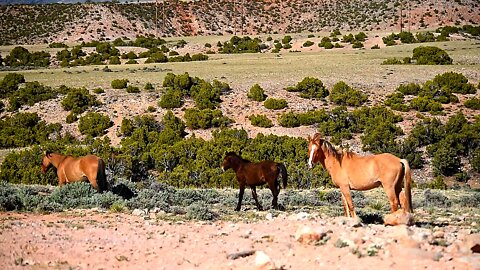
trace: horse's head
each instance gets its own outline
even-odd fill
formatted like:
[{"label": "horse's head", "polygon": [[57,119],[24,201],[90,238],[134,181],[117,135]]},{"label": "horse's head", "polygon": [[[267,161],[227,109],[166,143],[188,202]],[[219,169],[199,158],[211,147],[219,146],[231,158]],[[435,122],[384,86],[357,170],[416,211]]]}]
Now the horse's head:
[{"label": "horse's head", "polygon": [[324,154],[322,149],[321,147],[323,143],[323,139],[321,139],[320,133],[316,133],[312,139],[309,135],[308,138],[308,155],[309,153],[308,165],[310,169],[314,167],[315,164],[319,162],[323,157],[324,159]]},{"label": "horse's head", "polygon": [[51,158],[51,152],[47,151],[45,155],[42,160],[41,169],[42,173],[46,173],[46,172],[52,165],[50,158]]},{"label": "horse's head", "polygon": [[236,153],[232,152],[228,152],[225,156],[222,163],[222,167],[223,171],[225,171],[231,168],[232,168],[233,165],[236,159],[238,159],[238,155]]}]

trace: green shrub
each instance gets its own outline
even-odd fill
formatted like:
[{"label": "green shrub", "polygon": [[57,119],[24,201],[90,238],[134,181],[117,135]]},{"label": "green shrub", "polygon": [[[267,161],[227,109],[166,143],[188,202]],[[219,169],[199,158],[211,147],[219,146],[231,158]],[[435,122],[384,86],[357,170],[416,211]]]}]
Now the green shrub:
[{"label": "green shrub", "polygon": [[57,42],[53,42],[49,44],[48,47],[51,48],[68,48],[68,45],[64,44],[66,43]]},{"label": "green shrub", "polygon": [[66,123],[68,124],[76,122],[78,119],[77,115],[74,113],[72,112],[68,114],[66,118]]},{"label": "green shrub", "polygon": [[396,91],[398,91],[405,95],[417,95],[419,94],[421,90],[421,86],[415,83],[410,83],[406,84],[401,84],[401,85],[397,87]]},{"label": "green shrub", "polygon": [[287,101],[283,99],[281,99],[269,98],[265,100],[264,105],[267,109],[275,110],[284,109],[286,106],[287,108]]},{"label": "green shrub", "polygon": [[362,42],[358,41],[354,41],[352,45],[352,48],[363,48],[364,46]]},{"label": "green shrub", "polygon": [[368,99],[367,95],[363,94],[361,91],[354,89],[342,81],[340,81],[334,85],[330,93],[330,100],[334,103],[338,105],[356,106],[360,106],[365,103]]},{"label": "green shrub", "polygon": [[305,47],[309,47],[315,44],[313,43],[315,42],[313,42],[309,40],[308,40],[304,42],[302,46]]},{"label": "green shrub", "polygon": [[311,77],[306,77],[294,87],[287,87],[286,91],[293,92],[300,92],[300,97],[307,98],[324,98],[328,96],[329,92],[325,87],[320,79],[315,78]]},{"label": "green shrub", "polygon": [[214,110],[208,109],[200,110],[194,108],[185,110],[185,118],[187,127],[194,129],[207,129],[213,127],[225,127],[229,125],[232,121],[232,120],[222,115],[222,112],[219,110]]},{"label": "green shrub", "polygon": [[147,91],[151,91],[155,90],[155,89],[152,84],[153,83],[147,82],[144,87],[144,90]]},{"label": "green shrub", "polygon": [[292,41],[292,37],[289,35],[287,35],[283,37],[282,40],[282,44],[288,44]]},{"label": "green shrub", "polygon": [[476,92],[475,85],[468,83],[468,80],[463,74],[454,72],[444,72],[446,73],[436,75],[432,81],[432,85],[437,89],[443,89],[443,90],[447,89],[452,90],[450,91],[454,93],[467,94],[475,94]]},{"label": "green shrub", "polygon": [[120,58],[117,56],[111,56],[109,60],[109,64],[112,65],[120,65],[121,63]]},{"label": "green shrub", "polygon": [[28,50],[20,46],[18,46],[13,49],[10,52],[4,59],[5,66],[18,67],[22,66],[45,67],[49,66],[50,60],[51,55],[49,53],[42,51],[30,53]]},{"label": "green shrub", "polygon": [[128,85],[127,90],[126,88],[127,93],[140,93],[140,91],[139,87],[130,85]]},{"label": "green shrub", "polygon": [[282,127],[297,127],[301,125],[310,125],[327,121],[329,117],[325,110],[317,110],[315,111],[309,111],[304,113],[300,113],[296,114],[297,113],[290,112],[282,114],[278,119],[279,123]]},{"label": "green shrub", "polygon": [[265,101],[266,97],[264,90],[260,85],[256,84],[255,83],[250,89],[247,95],[247,97],[253,100],[260,102]]},{"label": "green shrub", "polygon": [[80,114],[87,110],[91,107],[101,105],[101,102],[97,100],[95,96],[90,94],[86,88],[67,88],[67,94],[61,102],[62,107],[66,110],[76,114]]},{"label": "green shrub", "polygon": [[58,178],[54,170],[49,170],[46,174],[42,174],[40,166],[43,157],[45,153],[39,146],[34,146],[29,149],[18,151],[14,151],[8,154],[0,166],[0,181],[3,181],[11,183],[32,184],[47,184],[54,185],[58,183]]},{"label": "green shrub", "polygon": [[411,32],[403,31],[405,32],[400,32],[398,35],[401,42],[404,43],[408,44],[409,43],[416,43],[416,41],[414,36]]},{"label": "green shrub", "polygon": [[204,61],[208,60],[208,56],[200,53],[196,54],[193,54],[191,57],[191,61]]},{"label": "green shrub", "polygon": [[125,61],[125,64],[138,64],[138,62],[137,61],[133,59],[129,59],[126,63]]},{"label": "green shrub", "polygon": [[79,125],[78,125],[80,133],[84,135],[89,135],[93,137],[104,135],[106,133],[106,129],[110,128],[113,124],[108,116],[98,113],[94,112],[90,112],[83,116],[79,120]]},{"label": "green shrub", "polygon": [[410,105],[411,108],[416,110],[420,112],[438,112],[443,110],[443,108],[441,104],[440,103],[430,99],[429,97],[425,97],[421,96],[423,97],[418,97],[411,100]]},{"label": "green shrub", "polygon": [[47,142],[50,135],[59,133],[61,129],[61,124],[48,124],[39,117],[37,113],[17,113],[12,116],[8,116],[0,120],[0,148],[6,148],[23,147]]},{"label": "green shrub", "polygon": [[114,89],[123,89],[127,88],[128,80],[129,79],[116,79],[111,82],[111,87]]},{"label": "green shrub", "polygon": [[182,98],[182,94],[181,90],[176,90],[172,88],[168,88],[167,90],[161,97],[159,104],[160,107],[165,109],[180,108],[183,104]]},{"label": "green shrub", "polygon": [[0,81],[0,98],[4,98],[7,97],[18,89],[20,84],[25,82],[25,80],[24,75],[16,73],[7,73],[4,78]]},{"label": "green shrub", "polygon": [[437,175],[451,176],[459,172],[461,167],[461,161],[459,156],[455,148],[450,144],[444,140],[430,147],[429,155],[433,156],[432,157],[432,165],[434,169],[434,173]]},{"label": "green shrub", "polygon": [[264,115],[253,115],[249,116],[249,120],[250,120],[252,125],[254,126],[268,128],[272,127],[273,125],[272,121],[267,117]]},{"label": "green shrub", "polygon": [[416,64],[421,65],[450,65],[453,61],[447,53],[443,50],[437,47],[431,46],[421,46],[414,49],[412,59],[416,60]]},{"label": "green shrub", "polygon": [[93,92],[96,94],[100,94],[105,93],[104,89],[100,87],[98,87],[94,89],[93,88]]},{"label": "green shrub", "polygon": [[386,106],[388,106],[392,109],[394,110],[401,111],[405,112],[409,110],[409,108],[404,102],[404,96],[401,92],[397,92],[389,95],[387,95],[385,102],[384,102]]},{"label": "green shrub", "polygon": [[261,40],[258,38],[253,38],[253,39],[248,36],[241,37],[235,36],[233,36],[230,40],[225,42],[223,46],[219,47],[219,52],[227,54],[236,53],[256,53],[261,51],[262,47]]},{"label": "green shrub", "polygon": [[9,111],[14,111],[18,109],[23,105],[27,105],[31,106],[38,102],[48,100],[56,97],[57,93],[50,87],[42,85],[37,81],[32,82],[27,82],[23,88],[19,88],[18,90],[14,92],[9,95],[9,105],[10,103]]},{"label": "green shrub", "polygon": [[480,110],[480,99],[475,97],[474,97],[470,99],[469,99],[464,102],[465,107],[467,108],[476,110]]},{"label": "green shrub", "polygon": [[375,45],[370,48],[372,49],[380,49],[380,46],[377,44],[375,44]]}]

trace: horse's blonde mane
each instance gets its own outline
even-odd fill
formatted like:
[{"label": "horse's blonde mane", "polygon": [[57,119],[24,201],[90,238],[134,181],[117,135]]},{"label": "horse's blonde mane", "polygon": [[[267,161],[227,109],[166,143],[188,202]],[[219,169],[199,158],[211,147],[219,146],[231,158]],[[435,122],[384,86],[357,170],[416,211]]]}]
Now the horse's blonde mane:
[{"label": "horse's blonde mane", "polygon": [[322,146],[326,152],[334,157],[340,162],[341,162],[343,155],[344,157],[345,151],[342,149],[338,149],[329,142],[330,141],[323,140]]}]

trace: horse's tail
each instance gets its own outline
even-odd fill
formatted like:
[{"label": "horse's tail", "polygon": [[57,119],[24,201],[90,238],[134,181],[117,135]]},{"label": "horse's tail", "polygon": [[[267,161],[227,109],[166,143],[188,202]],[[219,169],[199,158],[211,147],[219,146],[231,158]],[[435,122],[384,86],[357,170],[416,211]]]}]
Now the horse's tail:
[{"label": "horse's tail", "polygon": [[99,158],[98,163],[97,176],[96,178],[98,190],[101,193],[108,190],[108,183],[106,177],[105,168],[105,164],[103,160]]},{"label": "horse's tail", "polygon": [[404,170],[404,179],[405,177],[404,185],[406,200],[406,205],[404,206],[406,211],[409,212],[413,213],[413,208],[411,192],[411,184],[412,180],[411,171],[408,161],[404,159],[399,160],[403,164]]},{"label": "horse's tail", "polygon": [[284,190],[287,186],[287,179],[288,177],[286,167],[281,163],[277,163],[277,167],[279,170],[282,176],[283,184],[283,185]]}]

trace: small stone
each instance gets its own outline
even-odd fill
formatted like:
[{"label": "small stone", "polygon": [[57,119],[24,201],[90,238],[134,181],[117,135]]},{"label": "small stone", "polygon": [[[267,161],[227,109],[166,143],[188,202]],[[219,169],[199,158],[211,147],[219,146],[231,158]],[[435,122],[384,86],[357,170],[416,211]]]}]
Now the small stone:
[{"label": "small stone", "polygon": [[270,257],[262,251],[256,251],[255,254],[256,254],[255,261],[255,265],[256,269],[261,270],[275,270],[276,268],[274,263]]},{"label": "small stone", "polygon": [[297,241],[303,244],[313,244],[325,237],[327,233],[321,230],[316,231],[311,228],[307,226],[304,226],[296,230],[295,237],[296,241]]},{"label": "small stone", "polygon": [[272,213],[267,213],[265,218],[270,221],[273,220],[273,216]]},{"label": "small stone", "polygon": [[441,230],[438,230],[434,232],[433,235],[434,238],[444,238],[445,234],[445,232]]}]

